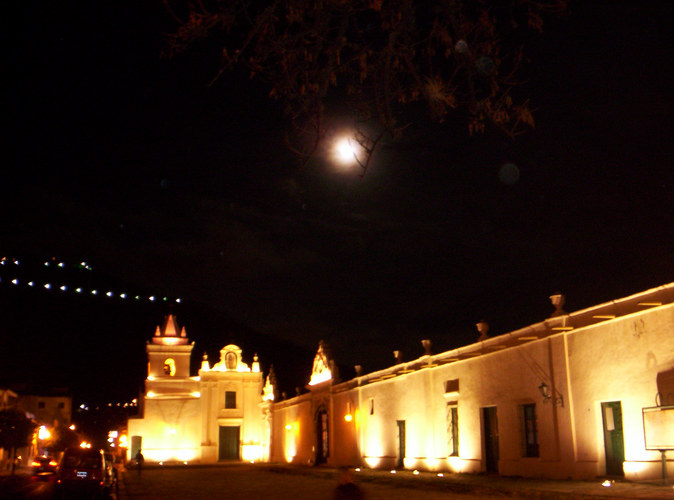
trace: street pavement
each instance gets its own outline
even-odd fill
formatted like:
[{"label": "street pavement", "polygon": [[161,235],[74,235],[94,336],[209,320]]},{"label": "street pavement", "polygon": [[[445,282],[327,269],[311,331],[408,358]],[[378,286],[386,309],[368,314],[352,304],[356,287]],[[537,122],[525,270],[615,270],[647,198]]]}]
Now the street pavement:
[{"label": "street pavement", "polygon": [[[203,498],[294,500],[307,500],[330,499],[336,483],[337,471],[331,468],[265,464],[232,463],[218,466],[181,466],[158,468],[145,466],[140,477],[134,469],[127,471],[120,485],[120,498]],[[674,489],[671,482],[663,486],[662,481],[646,482],[613,481],[604,486],[601,478],[594,481],[561,481],[524,479],[482,475],[450,474],[439,477],[434,473],[403,471],[395,472],[363,469],[353,473],[355,481],[364,491],[368,500],[435,500],[483,498],[570,499],[674,499]]]},{"label": "street pavement", "polygon": [[[112,499],[169,499],[286,500],[310,500],[331,499],[337,476],[336,469],[325,467],[309,467],[272,464],[252,464],[234,462],[217,465],[189,465],[145,466],[140,475],[133,469],[120,471],[120,487],[118,495],[112,495]],[[594,481],[562,481],[507,478],[496,476],[457,474],[446,474],[441,477],[434,473],[406,471],[397,471],[394,475],[389,471],[362,469],[353,472],[354,479],[364,492],[366,500],[462,500],[483,498],[543,499],[548,500],[587,499],[674,499],[674,488],[671,480],[664,486],[661,480],[648,482],[614,481],[603,487],[601,478]],[[53,499],[53,483],[30,480],[30,468],[20,468],[14,477],[0,474],[0,499]]]}]

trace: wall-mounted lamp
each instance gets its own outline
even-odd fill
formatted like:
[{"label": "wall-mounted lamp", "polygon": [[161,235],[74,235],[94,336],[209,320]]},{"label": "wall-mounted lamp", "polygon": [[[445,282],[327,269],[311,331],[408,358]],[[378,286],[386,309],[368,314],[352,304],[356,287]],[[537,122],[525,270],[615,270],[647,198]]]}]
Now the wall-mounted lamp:
[{"label": "wall-mounted lamp", "polygon": [[351,422],[353,418],[353,414],[351,404],[350,402],[347,402],[346,414],[345,414],[344,418],[346,422]]},{"label": "wall-mounted lamp", "polygon": [[543,381],[538,388],[541,393],[544,399],[544,403],[549,402],[556,406],[564,407],[564,402],[561,393],[556,396],[552,393],[549,386]]}]

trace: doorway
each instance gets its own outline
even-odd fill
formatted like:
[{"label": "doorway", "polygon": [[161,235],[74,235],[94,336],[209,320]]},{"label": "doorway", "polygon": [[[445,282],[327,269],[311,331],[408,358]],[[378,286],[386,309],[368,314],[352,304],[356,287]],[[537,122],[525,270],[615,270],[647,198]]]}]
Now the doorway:
[{"label": "doorway", "polygon": [[617,402],[607,402],[601,404],[604,435],[604,442],[606,465],[606,474],[614,476],[624,476],[623,464],[624,460],[624,446],[622,416],[621,404],[618,400]]},{"label": "doorway", "polygon": [[398,455],[396,464],[396,468],[400,469],[404,469],[404,459],[406,455],[406,426],[405,420],[397,420],[398,438]]},{"label": "doorway", "polygon": [[316,450],[315,465],[319,465],[326,462],[329,455],[329,437],[328,414],[324,407],[321,407],[316,414],[316,437],[317,443]]},{"label": "doorway", "polygon": [[130,457],[135,458],[137,454],[141,449],[142,451],[142,436],[137,436],[137,435],[131,437],[131,453]]},{"label": "doorway", "polygon": [[497,407],[486,407],[482,409],[483,437],[483,445],[485,461],[485,469],[487,473],[498,474],[499,449],[499,441],[498,428]]},{"label": "doorway", "polygon": [[219,460],[239,460],[240,456],[239,452],[240,446],[240,426],[219,426],[219,454],[218,456]]}]

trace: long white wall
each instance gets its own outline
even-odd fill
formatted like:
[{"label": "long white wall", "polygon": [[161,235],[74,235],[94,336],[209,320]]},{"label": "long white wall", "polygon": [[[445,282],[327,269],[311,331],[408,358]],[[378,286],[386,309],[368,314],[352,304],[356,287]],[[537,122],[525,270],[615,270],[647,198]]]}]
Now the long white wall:
[{"label": "long white wall", "polygon": [[[498,419],[498,470],[499,474],[534,477],[590,479],[607,474],[602,403],[620,403],[624,450],[623,473],[627,479],[658,479],[661,470],[660,453],[645,450],[642,408],[655,406],[658,375],[674,370],[674,285],[666,286],[580,312],[548,319],[541,323],[445,353],[424,357],[338,384],[327,383],[311,392],[273,405],[272,460],[310,464],[318,437],[316,430],[317,406],[329,407],[331,449],[328,461],[334,465],[356,465],[390,469],[402,460],[404,468],[475,473],[486,471],[484,408],[492,408]],[[523,405],[535,405],[538,456],[525,456]],[[459,456],[449,456],[448,404],[458,408]],[[400,457],[400,425],[405,427],[404,457]],[[546,400],[540,391],[543,383],[551,390],[551,397]],[[674,472],[674,461],[669,459],[668,474]]]}]

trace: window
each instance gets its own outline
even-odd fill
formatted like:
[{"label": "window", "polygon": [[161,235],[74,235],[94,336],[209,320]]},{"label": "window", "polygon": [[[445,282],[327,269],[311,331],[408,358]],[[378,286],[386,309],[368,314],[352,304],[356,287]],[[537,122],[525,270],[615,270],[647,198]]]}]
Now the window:
[{"label": "window", "polygon": [[60,409],[64,409],[65,407],[65,406],[64,402],[58,402],[58,408]]},{"label": "window", "polygon": [[451,380],[446,380],[445,383],[445,394],[447,395],[451,395],[458,394],[459,392],[459,379],[453,379]]},{"label": "window", "polygon": [[233,352],[228,352],[226,355],[225,359],[226,367],[227,370],[236,370],[237,368],[238,362],[236,354],[232,353]]},{"label": "window", "polygon": [[228,409],[235,409],[236,407],[236,392],[234,391],[226,391],[225,394],[225,408]]},{"label": "window", "polygon": [[370,415],[374,415],[374,409],[375,411],[374,402],[374,398],[371,398],[369,399],[370,407],[369,411]]},{"label": "window", "polygon": [[165,375],[171,376],[175,376],[176,369],[175,365],[175,361],[171,358],[167,358],[164,363],[164,365],[163,370]]},{"label": "window", "polygon": [[521,406],[522,419],[523,425],[523,456],[528,457],[539,457],[539,448],[537,428],[536,409],[536,404],[526,404]]},{"label": "window", "polygon": [[459,456],[459,434],[458,411],[458,407],[457,403],[449,403],[447,406],[447,425],[448,447],[448,456]]},{"label": "window", "polygon": [[38,408],[40,409],[44,409],[45,407],[45,402],[43,401],[39,401],[38,404]]}]

